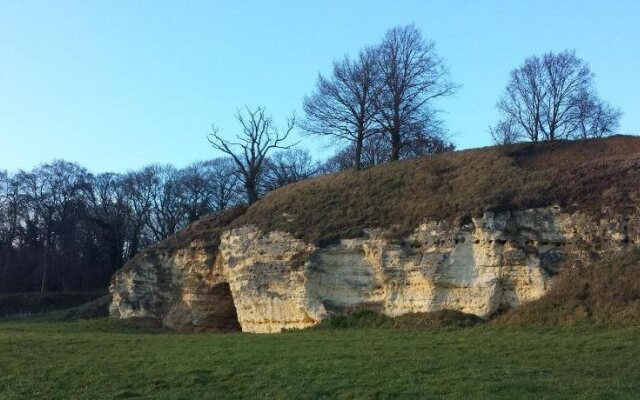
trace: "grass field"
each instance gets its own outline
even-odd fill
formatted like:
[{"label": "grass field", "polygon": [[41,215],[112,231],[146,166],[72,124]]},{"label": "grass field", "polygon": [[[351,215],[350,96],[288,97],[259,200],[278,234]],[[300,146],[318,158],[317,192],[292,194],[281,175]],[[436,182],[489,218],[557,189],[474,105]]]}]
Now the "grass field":
[{"label": "grass field", "polygon": [[357,329],[313,330],[275,335],[233,334],[178,334],[163,332],[152,333],[129,322],[106,319],[70,322],[0,322],[0,399],[21,399],[184,398],[542,398],[638,398],[640,394],[640,327],[616,328],[577,327],[569,328],[500,328],[489,325],[445,330],[387,329]]}]

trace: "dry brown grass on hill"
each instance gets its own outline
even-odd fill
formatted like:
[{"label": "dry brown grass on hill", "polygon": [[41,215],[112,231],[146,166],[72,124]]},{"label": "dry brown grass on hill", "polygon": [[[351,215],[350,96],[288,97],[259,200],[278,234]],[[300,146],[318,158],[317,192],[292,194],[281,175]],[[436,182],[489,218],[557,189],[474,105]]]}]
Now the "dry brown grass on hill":
[{"label": "dry brown grass on hill", "polygon": [[562,269],[550,289],[542,298],[514,309],[496,318],[493,322],[498,325],[509,325],[524,326],[533,324],[548,325],[573,325],[583,323],[594,323],[600,325],[637,325],[640,321],[640,250],[637,249],[608,260],[598,262],[585,266],[576,266]]},{"label": "dry brown grass on hill", "polygon": [[168,249],[177,249],[183,247],[196,240],[202,240],[208,245],[217,247],[221,233],[236,219],[245,212],[246,206],[238,206],[219,212],[206,215],[198,220],[190,224],[176,235],[172,236],[156,245]]},{"label": "dry brown grass on hill", "polygon": [[202,240],[212,253],[216,252],[220,242],[220,236],[228,227],[237,218],[246,210],[246,206],[238,206],[216,213],[209,214],[190,224],[184,229],[174,235],[146,248],[137,254],[122,267],[122,270],[126,270],[136,265],[135,260],[142,259],[151,255],[156,255],[161,252],[171,252],[184,247],[196,240]]},{"label": "dry brown grass on hill", "polygon": [[232,226],[254,224],[264,231],[283,230],[305,240],[321,243],[341,238],[359,236],[366,227],[380,227],[394,229],[399,236],[409,232],[425,219],[462,221],[490,210],[520,209],[558,204],[569,209],[587,209],[598,213],[604,207],[618,209],[637,206],[640,187],[640,137],[617,136],[612,138],[575,141],[563,141],[492,147],[462,151],[386,164],[359,171],[348,171],[296,183],[270,193],[233,222]]}]

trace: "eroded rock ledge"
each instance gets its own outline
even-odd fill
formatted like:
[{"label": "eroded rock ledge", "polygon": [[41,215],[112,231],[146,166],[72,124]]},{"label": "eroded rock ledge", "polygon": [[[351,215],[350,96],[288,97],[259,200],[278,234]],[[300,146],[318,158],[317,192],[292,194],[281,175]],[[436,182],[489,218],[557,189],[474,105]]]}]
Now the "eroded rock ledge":
[{"label": "eroded rock ledge", "polygon": [[393,316],[409,313],[450,309],[487,317],[498,311],[536,299],[545,292],[558,268],[567,263],[572,264],[588,261],[640,243],[640,223],[637,216],[612,215],[598,218],[582,213],[566,213],[556,207],[511,212],[489,213],[462,226],[432,221],[424,222],[410,236],[391,242],[382,229],[369,229],[361,238],[345,239],[326,247],[318,247],[295,238],[284,232],[265,233],[250,225],[223,232],[218,247],[199,239],[180,249],[148,251],[133,259],[113,276],[111,314],[122,318],[135,317],[153,317],[176,329],[213,330],[241,329],[246,332],[279,332],[284,329],[309,327],[331,314],[365,308]]}]

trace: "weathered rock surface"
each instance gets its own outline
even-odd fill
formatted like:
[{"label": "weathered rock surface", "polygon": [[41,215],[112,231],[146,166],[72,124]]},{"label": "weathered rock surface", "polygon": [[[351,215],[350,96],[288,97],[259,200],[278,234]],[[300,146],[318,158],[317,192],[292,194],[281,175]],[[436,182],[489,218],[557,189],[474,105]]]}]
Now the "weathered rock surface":
[{"label": "weathered rock surface", "polygon": [[547,289],[554,275],[564,262],[579,263],[640,243],[640,222],[636,214],[632,217],[613,215],[602,218],[580,213],[567,214],[556,207],[510,212],[488,213],[462,226],[432,221],[424,222],[410,236],[394,241],[387,239],[383,230],[370,229],[361,238],[345,239],[326,247],[318,247],[281,232],[265,233],[250,225],[222,232],[218,246],[212,246],[200,240],[178,249],[169,251],[148,251],[132,260],[114,276],[111,288],[113,299],[111,314],[125,318],[137,316],[162,319],[165,325],[179,329],[241,329],[247,332],[279,332],[284,329],[309,327],[332,314],[363,308],[376,310],[392,317],[407,313],[451,309],[486,317],[500,310],[539,298]]}]

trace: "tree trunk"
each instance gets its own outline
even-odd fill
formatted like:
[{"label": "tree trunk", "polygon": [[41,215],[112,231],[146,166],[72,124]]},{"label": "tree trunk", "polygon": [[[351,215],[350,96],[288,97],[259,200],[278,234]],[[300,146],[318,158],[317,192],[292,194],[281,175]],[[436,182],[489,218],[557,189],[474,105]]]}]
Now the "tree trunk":
[{"label": "tree trunk", "polygon": [[360,138],[356,141],[355,156],[354,163],[354,167],[356,170],[360,170],[362,165],[361,158],[363,144],[363,140],[364,139]]},{"label": "tree trunk", "polygon": [[48,285],[48,273],[50,257],[50,249],[52,240],[51,236],[50,229],[47,229],[46,237],[44,242],[44,246],[42,266],[42,270],[40,292],[42,293],[46,293]]},{"label": "tree trunk", "polygon": [[48,257],[48,252],[46,249],[44,255],[45,253],[43,264],[41,279],[41,282],[40,293],[46,293],[47,289],[47,285],[48,263],[49,262]]},{"label": "tree trunk", "polygon": [[247,195],[247,199],[248,205],[250,205],[254,203],[258,200],[258,197],[255,179],[247,179],[246,184],[245,182],[245,187]]},{"label": "tree trunk", "polygon": [[401,140],[401,136],[399,132],[400,131],[396,131],[391,133],[391,161],[396,161],[400,159]]}]

